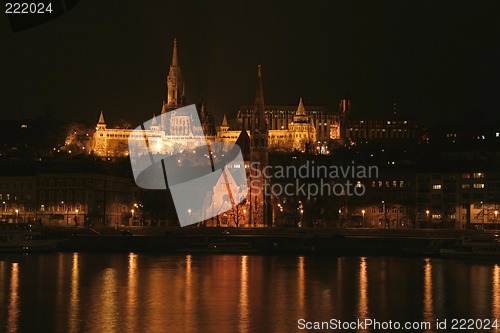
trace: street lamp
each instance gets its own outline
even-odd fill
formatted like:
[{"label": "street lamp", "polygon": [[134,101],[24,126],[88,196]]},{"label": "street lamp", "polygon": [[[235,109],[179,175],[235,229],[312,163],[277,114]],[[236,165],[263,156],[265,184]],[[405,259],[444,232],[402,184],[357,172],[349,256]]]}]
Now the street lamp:
[{"label": "street lamp", "polygon": [[79,225],[78,224],[78,214],[79,210],[77,209],[75,209],[75,226]]},{"label": "street lamp", "polygon": [[363,217],[362,221],[363,227],[366,227],[365,222],[365,210],[364,209],[360,212],[362,212]]},{"label": "street lamp", "polygon": [[426,211],[427,220],[429,221],[429,216],[430,212],[431,211],[427,210]]},{"label": "street lamp", "polygon": [[17,209],[15,209],[16,217],[16,224],[18,222],[19,210]]}]

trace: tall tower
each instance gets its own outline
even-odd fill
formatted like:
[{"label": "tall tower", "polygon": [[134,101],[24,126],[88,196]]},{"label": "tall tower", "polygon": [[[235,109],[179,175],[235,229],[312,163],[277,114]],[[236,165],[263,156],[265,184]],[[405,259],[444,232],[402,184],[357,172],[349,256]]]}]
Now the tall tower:
[{"label": "tall tower", "polygon": [[101,111],[98,122],[96,126],[96,130],[93,135],[93,138],[92,149],[95,155],[102,156],[106,156],[107,154],[106,124],[104,119],[103,112]]},{"label": "tall tower", "polygon": [[251,120],[250,137],[250,162],[252,166],[250,169],[250,223],[254,226],[260,225],[265,226],[270,226],[271,219],[269,218],[271,210],[270,200],[268,191],[269,185],[263,171],[268,164],[268,128],[265,114],[264,97],[262,81],[262,74],[261,65],[257,66],[257,85],[256,90],[254,112]]},{"label": "tall tower", "polygon": [[262,76],[261,65],[257,65],[257,84],[255,100],[254,112],[251,123],[251,148],[257,153],[258,152],[262,157],[265,155],[267,161],[268,137],[268,128],[265,113],[264,97],[262,81]]},{"label": "tall tower", "polygon": [[346,95],[345,97],[341,99],[339,106],[339,112],[340,130],[340,134],[341,140],[345,143],[346,143],[347,137],[347,128],[349,117],[351,113],[351,101],[350,97]]},{"label": "tall tower", "polygon": [[166,117],[162,115],[171,110],[176,109],[185,105],[185,92],[184,81],[178,61],[177,40],[174,38],[172,60],[169,72],[166,79],[166,89],[167,87],[166,99],[163,103],[161,114],[162,114],[161,121],[161,126],[164,131],[168,128],[169,124],[166,123]]},{"label": "tall tower", "polygon": [[177,108],[184,105],[184,82],[178,60],[177,43],[176,39],[174,39],[173,52],[172,61],[168,75],[166,80],[167,90],[166,103],[169,108]]}]

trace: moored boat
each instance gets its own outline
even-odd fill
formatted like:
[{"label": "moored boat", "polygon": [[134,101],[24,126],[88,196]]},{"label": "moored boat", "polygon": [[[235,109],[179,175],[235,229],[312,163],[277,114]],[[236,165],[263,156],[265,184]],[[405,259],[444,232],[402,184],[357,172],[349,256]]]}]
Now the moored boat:
[{"label": "moored boat", "polygon": [[61,241],[58,239],[49,239],[45,238],[38,232],[31,230],[30,226],[7,226],[3,225],[0,229],[0,252],[40,252],[55,251],[57,244]]},{"label": "moored boat", "polygon": [[442,248],[440,251],[440,255],[443,257],[463,258],[480,259],[500,259],[500,239],[496,238],[486,239],[469,239],[463,238],[452,246],[448,248]]}]

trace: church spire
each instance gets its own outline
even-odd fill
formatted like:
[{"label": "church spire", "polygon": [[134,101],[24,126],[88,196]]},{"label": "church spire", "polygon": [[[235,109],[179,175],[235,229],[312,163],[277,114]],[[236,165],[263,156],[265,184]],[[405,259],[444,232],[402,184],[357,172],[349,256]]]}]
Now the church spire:
[{"label": "church spire", "polygon": [[265,115],[265,109],[263,88],[262,81],[262,74],[261,65],[257,65],[257,83],[255,99],[254,115],[254,119],[252,129],[253,132],[267,133],[267,127]]},{"label": "church spire", "polygon": [[178,40],[174,39],[172,57],[172,61],[166,81],[167,89],[167,96],[166,100],[168,108],[173,109],[183,106],[185,103],[185,89],[184,82],[178,60],[177,41]]},{"label": "church spire", "polygon": [[98,124],[105,124],[104,115],[103,117],[103,113],[101,110],[100,114]]},{"label": "church spire", "polygon": [[171,66],[173,67],[177,67],[178,65],[177,47],[177,41],[175,37],[174,40],[173,51],[172,62]]},{"label": "church spire", "polygon": [[96,130],[104,130],[106,129],[106,125],[103,114],[103,110],[102,112],[101,110],[98,122],[96,128]]},{"label": "church spire", "polygon": [[298,116],[302,116],[306,115],[306,114],[302,98],[300,98],[298,109],[297,108],[296,115]]},{"label": "church spire", "polygon": [[227,117],[226,119],[226,114],[224,114],[222,124],[222,126],[228,126]]}]

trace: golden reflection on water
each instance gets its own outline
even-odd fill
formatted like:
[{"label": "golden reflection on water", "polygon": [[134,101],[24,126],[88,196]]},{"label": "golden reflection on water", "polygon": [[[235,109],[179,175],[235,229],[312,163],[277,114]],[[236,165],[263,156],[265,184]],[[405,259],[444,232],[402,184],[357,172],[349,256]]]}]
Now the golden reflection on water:
[{"label": "golden reflection on water", "polygon": [[426,258],[424,266],[424,280],[423,315],[423,320],[428,322],[435,323],[434,312],[433,288],[432,273],[432,262],[430,258]]},{"label": "golden reflection on water", "polygon": [[4,287],[5,281],[4,276],[5,278],[5,268],[6,264],[5,261],[0,261],[0,304],[5,304],[5,298]]},{"label": "golden reflection on water", "polygon": [[298,306],[299,310],[301,313],[305,313],[304,307],[305,291],[305,261],[304,256],[299,256],[298,259]]},{"label": "golden reflection on water", "polygon": [[80,301],[79,296],[79,254],[75,252],[72,258],[71,281],[71,291],[69,309],[69,314],[68,331],[71,333],[78,331],[79,319],[79,305]]},{"label": "golden reflection on water", "polygon": [[106,268],[103,273],[101,294],[99,307],[100,305],[101,307],[100,311],[97,311],[98,319],[96,322],[99,323],[99,331],[105,333],[118,332],[117,327],[117,320],[119,316],[117,305],[117,278],[115,269],[111,268]]},{"label": "golden reflection on water", "polygon": [[8,310],[7,331],[10,333],[18,332],[19,305],[19,296],[18,292],[19,286],[19,263],[12,263],[11,268],[10,293],[10,297],[9,301]]},{"label": "golden reflection on water", "polygon": [[186,255],[185,262],[185,276],[184,280],[185,280],[184,290],[185,294],[184,313],[184,327],[192,329],[188,331],[194,331],[196,325],[194,325],[194,319],[193,314],[195,310],[193,306],[193,287],[194,289],[192,274],[193,276],[192,269],[192,255]]},{"label": "golden reflection on water", "polygon": [[138,256],[134,253],[129,253],[128,259],[127,280],[127,291],[126,314],[127,312],[126,321],[126,325],[129,330],[136,330],[137,324],[137,315],[138,317],[137,309],[138,305],[137,298],[138,280],[137,273],[137,258]]},{"label": "golden reflection on water", "polygon": [[361,319],[369,317],[368,311],[368,283],[367,268],[367,264],[366,257],[361,257],[359,265],[359,290],[358,309],[358,313],[357,317]]},{"label": "golden reflection on water", "polygon": [[496,263],[493,269],[492,284],[492,288],[491,292],[492,296],[492,318],[500,318],[500,266]]},{"label": "golden reflection on water", "polygon": [[248,326],[250,320],[249,315],[248,306],[249,308],[248,293],[248,256],[241,256],[240,280],[240,284],[239,307],[239,312],[240,316],[239,325],[239,332],[244,333],[248,332],[249,329]]}]

